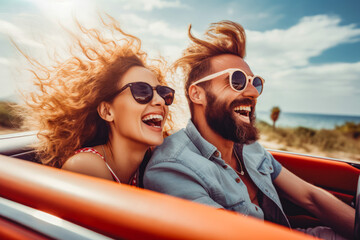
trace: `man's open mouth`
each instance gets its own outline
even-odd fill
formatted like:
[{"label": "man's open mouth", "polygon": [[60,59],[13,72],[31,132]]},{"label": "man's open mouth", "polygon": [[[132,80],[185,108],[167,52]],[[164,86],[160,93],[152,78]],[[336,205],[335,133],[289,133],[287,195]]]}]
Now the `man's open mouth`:
[{"label": "man's open mouth", "polygon": [[162,115],[156,114],[149,114],[151,115],[147,115],[142,118],[142,121],[146,124],[153,127],[160,128],[161,128],[162,123],[163,119],[164,119]]},{"label": "man's open mouth", "polygon": [[234,108],[234,112],[242,116],[242,117],[246,117],[249,118],[251,112],[251,108],[252,109],[250,105],[244,106],[246,105],[240,105],[242,106],[238,106]]}]

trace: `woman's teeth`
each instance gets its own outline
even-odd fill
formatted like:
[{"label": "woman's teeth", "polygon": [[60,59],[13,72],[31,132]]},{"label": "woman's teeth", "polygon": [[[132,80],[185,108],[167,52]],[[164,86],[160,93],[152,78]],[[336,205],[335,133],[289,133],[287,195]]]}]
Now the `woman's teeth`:
[{"label": "woman's teeth", "polygon": [[154,119],[159,120],[157,121],[161,121],[163,120],[163,116],[161,115],[156,115],[150,114],[152,115],[148,115],[143,118],[142,121],[148,121]]},{"label": "woman's teeth", "polygon": [[161,128],[161,124],[163,120],[163,116],[161,115],[155,114],[152,114],[145,116],[142,120],[144,123],[150,126],[158,128]]}]

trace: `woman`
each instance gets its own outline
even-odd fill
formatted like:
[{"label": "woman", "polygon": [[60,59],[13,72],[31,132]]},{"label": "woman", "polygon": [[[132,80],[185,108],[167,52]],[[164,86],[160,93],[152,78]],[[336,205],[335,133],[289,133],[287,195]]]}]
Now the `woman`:
[{"label": "woman", "polygon": [[[34,68],[35,84],[39,91],[31,92],[25,102],[28,112],[25,124],[29,128],[38,130],[38,136],[40,141],[36,147],[39,157],[43,163],[63,169],[127,184],[140,184],[135,182],[138,169],[150,147],[161,144],[163,140],[163,131],[165,122],[168,117],[168,106],[173,102],[174,90],[166,86],[159,64],[151,65],[146,53],[141,50],[141,41],[137,38],[122,31],[115,20],[109,17],[111,21],[107,23],[101,18],[105,30],[109,30],[113,33],[111,40],[95,29],[86,29],[78,23],[82,37],[72,34],[76,43],[71,50],[72,56],[64,61],[57,60],[53,67],[46,67],[25,55]],[[79,50],[79,54],[75,55],[75,50]]]}]

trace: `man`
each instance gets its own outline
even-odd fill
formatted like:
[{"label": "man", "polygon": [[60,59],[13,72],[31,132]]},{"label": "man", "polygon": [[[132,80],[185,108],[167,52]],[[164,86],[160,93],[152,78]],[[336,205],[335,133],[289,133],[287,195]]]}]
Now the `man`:
[{"label": "man", "polygon": [[[267,220],[290,227],[289,223],[283,211],[278,193],[289,200],[311,212],[323,222],[345,237],[352,238],[355,214],[354,209],[339,200],[329,193],[302,180],[283,167],[257,142],[258,136],[257,130],[254,126],[256,101],[263,89],[264,80],[260,77],[254,75],[244,60],[245,52],[245,32],[241,25],[230,21],[223,21],[211,25],[206,34],[205,40],[198,39],[191,34],[191,26],[189,30],[189,36],[193,43],[185,50],[183,57],[176,61],[175,67],[183,69],[185,76],[185,90],[191,113],[191,119],[186,128],[166,138],[163,144],[156,148],[146,170],[144,178],[144,186],[149,189],[187,199],[219,208],[226,209]],[[334,232],[330,228],[318,227],[319,228],[302,230],[310,234],[325,238],[330,236],[342,237]]]}]

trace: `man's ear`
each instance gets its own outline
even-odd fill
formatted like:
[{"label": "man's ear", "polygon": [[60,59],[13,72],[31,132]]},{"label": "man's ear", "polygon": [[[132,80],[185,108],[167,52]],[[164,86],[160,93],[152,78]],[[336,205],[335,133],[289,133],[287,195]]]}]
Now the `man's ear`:
[{"label": "man's ear", "polygon": [[100,103],[97,108],[98,113],[101,118],[108,122],[112,122],[114,119],[114,115],[112,111],[111,106],[108,102],[103,101],[103,102]]},{"label": "man's ear", "polygon": [[192,102],[196,104],[204,105],[206,102],[206,94],[204,89],[198,86],[194,85],[193,85],[189,87],[188,91],[189,97]]}]

